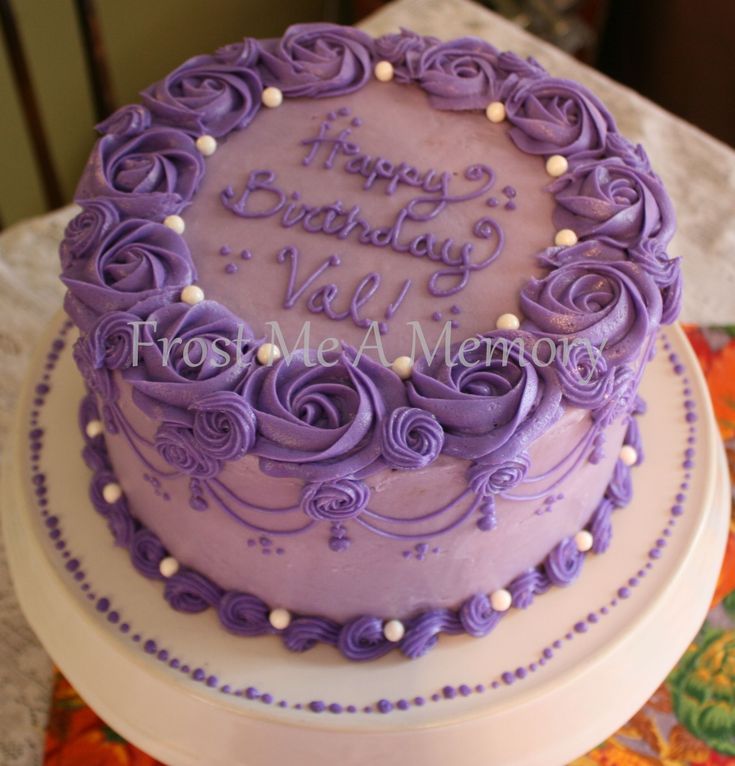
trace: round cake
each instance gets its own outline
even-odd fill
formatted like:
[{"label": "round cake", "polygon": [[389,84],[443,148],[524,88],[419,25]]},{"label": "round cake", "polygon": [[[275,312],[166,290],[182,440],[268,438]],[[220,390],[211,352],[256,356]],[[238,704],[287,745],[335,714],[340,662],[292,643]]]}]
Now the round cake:
[{"label": "round cake", "polygon": [[645,407],[636,393],[660,324],[675,321],[681,301],[680,265],[665,252],[675,230],[672,206],[644,151],[621,136],[605,106],[581,85],[551,76],[539,64],[472,38],[443,42],[406,31],[376,39],[352,28],[310,23],[289,28],[279,40],[246,39],[186,62],[106,120],[76,192],[82,211],[70,224],[60,250],[67,312],[81,332],[74,355],[89,392],[79,408],[94,504],[140,574],[160,581],[167,604],[185,613],[216,609],[222,628],[243,637],[273,633],[295,652],[326,642],[351,660],[375,659],[394,649],[413,659],[429,651],[442,633],[482,636],[551,588],[571,585],[587,556],[604,553],[612,536],[612,513],[632,498],[631,468],[644,458],[635,418]]}]

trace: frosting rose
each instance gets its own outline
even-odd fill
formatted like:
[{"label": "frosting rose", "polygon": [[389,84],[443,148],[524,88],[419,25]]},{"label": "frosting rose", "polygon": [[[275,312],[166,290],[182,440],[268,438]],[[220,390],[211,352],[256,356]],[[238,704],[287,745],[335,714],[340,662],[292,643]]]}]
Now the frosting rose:
[{"label": "frosting rose", "polygon": [[155,447],[160,456],[172,467],[185,474],[199,478],[209,478],[217,475],[221,467],[220,463],[205,452],[194,438],[190,428],[172,423],[163,422],[156,431],[154,442]]},{"label": "frosting rose", "polygon": [[484,497],[508,491],[522,482],[531,466],[527,454],[523,453],[515,457],[498,463],[490,462],[477,462],[468,469],[468,482],[470,487],[475,494]]},{"label": "frosting rose", "polygon": [[637,384],[636,376],[630,365],[616,365],[612,370],[612,382],[607,386],[602,402],[592,413],[593,418],[604,425],[612,423],[625,413],[630,412],[635,402],[635,392]]},{"label": "frosting rose", "polygon": [[546,155],[561,154],[570,160],[601,155],[606,145],[608,132],[616,132],[615,122],[600,101],[589,91],[581,85],[566,80],[546,77],[532,80],[517,89],[506,101],[507,120],[512,124],[510,135],[515,144],[525,153]]},{"label": "frosting rose", "polygon": [[460,458],[475,459],[498,451],[497,460],[511,457],[550,426],[560,414],[559,405],[561,397],[555,373],[549,366],[535,365],[532,357],[534,337],[525,333],[508,333],[497,331],[479,338],[479,348],[472,350],[467,341],[460,360],[461,343],[452,349],[450,366],[442,362],[429,367],[424,359],[416,362],[408,388],[408,397],[411,404],[434,415],[445,431],[444,452]]},{"label": "frosting rose", "polygon": [[116,208],[109,201],[102,199],[82,202],[82,211],[73,218],[65,228],[64,237],[60,246],[60,257],[63,271],[69,269],[75,261],[85,259],[91,256],[109,230],[119,222],[119,215]]},{"label": "frosting rose", "polygon": [[145,576],[151,579],[163,579],[159,569],[161,560],[166,557],[167,553],[160,540],[154,533],[143,526],[135,532],[130,548],[131,561],[136,569]]},{"label": "frosting rose", "polygon": [[280,40],[262,42],[260,63],[265,84],[277,86],[285,95],[296,97],[325,97],[342,95],[353,92],[363,86],[371,76],[371,59],[372,39],[366,34],[354,28],[328,24],[305,24],[290,26]]},{"label": "frosting rose", "polygon": [[385,35],[375,40],[375,59],[388,61],[394,66],[394,80],[401,83],[408,83],[415,79],[419,70],[419,63],[422,53],[429,47],[440,44],[440,39],[428,36],[423,36],[401,27],[400,33]]},{"label": "frosting rose", "polygon": [[363,661],[376,659],[388,653],[394,648],[394,644],[384,637],[382,620],[375,617],[362,616],[354,619],[345,624],[340,632],[337,645],[341,653],[350,660]]},{"label": "frosting rose", "polygon": [[584,559],[584,555],[580,553],[573,538],[564,538],[549,554],[544,563],[545,572],[552,584],[559,586],[567,585],[574,581],[580,572]]},{"label": "frosting rose", "polygon": [[101,397],[104,402],[117,400],[118,395],[118,389],[108,369],[101,365],[97,365],[95,355],[86,336],[80,336],[74,344],[72,354],[74,361],[84,380],[89,390]]},{"label": "frosting rose", "polygon": [[570,228],[580,237],[594,237],[624,248],[633,246],[648,237],[655,237],[665,246],[672,238],[675,226],[675,218],[671,202],[660,181],[654,174],[627,165],[617,158],[580,164],[551,185],[550,189],[555,196],[556,206],[553,216],[555,228]]},{"label": "frosting rose", "polygon": [[604,155],[607,157],[619,157],[625,164],[642,172],[652,173],[649,159],[641,144],[635,145],[618,133],[608,133]]},{"label": "frosting rose", "polygon": [[661,297],[653,280],[640,266],[629,262],[601,262],[585,261],[578,263],[570,262],[551,272],[543,279],[531,279],[521,291],[520,300],[521,309],[526,318],[524,329],[552,339],[583,339],[597,347],[602,347],[606,358],[617,363],[633,359],[639,352],[649,334],[651,327],[657,324],[661,315]]},{"label": "frosting rose", "polygon": [[139,325],[138,364],[125,371],[124,375],[132,384],[134,389],[133,398],[146,414],[157,420],[166,420],[192,427],[194,418],[190,408],[203,397],[219,391],[234,391],[240,384],[251,366],[254,343],[250,328],[223,306],[213,301],[205,301],[192,306],[180,303],[171,304],[153,312]]},{"label": "frosting rose", "polygon": [[532,57],[523,58],[514,52],[509,51],[505,51],[498,54],[497,66],[501,71],[507,74],[515,74],[522,78],[535,78],[544,77],[547,73],[541,64]]},{"label": "frosting rose", "polygon": [[216,606],[222,596],[222,590],[206,577],[192,570],[182,568],[175,574],[166,580],[164,592],[164,597],[173,609],[186,613],[198,613],[206,610],[211,606]]},{"label": "frosting rose", "polygon": [[219,63],[233,66],[250,67],[256,63],[259,55],[259,46],[258,41],[254,38],[244,38],[243,40],[235,43],[228,44],[217,49],[214,55],[214,59]]},{"label": "frosting rose", "polygon": [[112,311],[101,316],[89,330],[86,340],[88,344],[92,363],[95,368],[124,369],[130,366],[133,361],[133,323],[141,321],[137,315],[127,312]]},{"label": "frosting rose", "polygon": [[463,603],[459,612],[459,616],[464,630],[470,635],[477,637],[483,636],[490,632],[497,624],[501,620],[502,613],[494,610],[491,605],[490,600],[486,594],[476,594]]},{"label": "frosting rose", "polygon": [[682,302],[682,284],[680,258],[669,258],[661,244],[655,239],[647,239],[627,251],[631,260],[641,265],[650,275],[661,291],[662,303],[661,323],[670,324],[674,322],[680,313]]},{"label": "frosting rose", "polygon": [[615,381],[614,372],[615,368],[609,364],[604,355],[595,348],[583,343],[579,344],[573,341],[566,349],[562,348],[555,358],[555,364],[564,397],[573,405],[591,410],[601,407],[612,395]]},{"label": "frosting rose", "polygon": [[211,457],[220,460],[237,460],[246,454],[254,445],[256,432],[256,417],[250,405],[240,396],[230,391],[220,391],[205,396],[195,402],[190,408],[194,415],[193,435],[201,450]]},{"label": "frosting rose", "polygon": [[196,137],[205,134],[220,137],[235,129],[243,128],[249,124],[259,109],[263,87],[257,71],[235,62],[222,63],[212,56],[201,55],[191,58],[160,81],[143,91],[141,96],[157,123],[168,124],[188,132]]},{"label": "frosting rose", "polygon": [[490,102],[498,100],[505,95],[503,81],[496,69],[498,51],[491,44],[476,38],[463,38],[458,40],[432,45],[423,52],[416,66],[415,79],[428,94],[431,105],[439,109],[485,109]]},{"label": "frosting rose", "polygon": [[133,137],[109,134],[101,138],[94,147],[75,194],[76,199],[106,198],[110,200],[127,216],[161,219],[170,214],[178,213],[192,199],[204,172],[203,160],[192,139],[181,131],[169,128],[153,128]]},{"label": "frosting rose", "polygon": [[626,251],[595,239],[589,240],[583,240],[572,246],[554,246],[547,248],[539,254],[538,260],[541,265],[547,268],[555,269],[569,263],[578,263],[587,262],[596,263],[608,261],[627,261]]},{"label": "frosting rose", "polygon": [[390,467],[407,470],[424,468],[433,462],[441,452],[444,441],[443,429],[434,416],[416,408],[402,407],[393,411],[383,424],[382,437],[382,455]]},{"label": "frosting rose", "polygon": [[222,624],[228,631],[237,635],[254,636],[275,632],[268,619],[269,613],[268,605],[254,595],[232,591],[223,596],[218,605],[218,615]]},{"label": "frosting rose", "polygon": [[273,365],[258,367],[247,377],[243,395],[256,412],[259,436],[253,451],[261,457],[261,470],[273,476],[294,476],[311,481],[327,481],[353,475],[369,467],[381,456],[381,422],[396,408],[406,404],[403,382],[390,370],[363,355],[357,362],[354,351],[346,347],[342,351],[324,355],[326,364],[319,364],[313,355],[295,354],[288,360],[282,359]]},{"label": "frosting rose", "polygon": [[184,239],[167,226],[145,220],[129,219],[115,226],[102,241],[92,257],[76,263],[61,277],[72,295],[68,306],[75,306],[74,319],[78,314],[84,329],[87,315],[98,315],[113,311],[124,311],[153,296],[163,299],[177,296],[182,287],[192,283],[196,276],[189,249]]},{"label": "frosting rose", "polygon": [[151,113],[143,106],[139,104],[132,104],[121,107],[103,121],[94,127],[100,134],[127,137],[138,135],[151,126]]},{"label": "frosting rose", "polygon": [[370,491],[363,481],[352,479],[340,479],[333,481],[306,484],[303,490],[301,500],[301,507],[305,514],[316,521],[326,521],[335,522],[346,521],[359,515],[366,507],[370,497]]}]

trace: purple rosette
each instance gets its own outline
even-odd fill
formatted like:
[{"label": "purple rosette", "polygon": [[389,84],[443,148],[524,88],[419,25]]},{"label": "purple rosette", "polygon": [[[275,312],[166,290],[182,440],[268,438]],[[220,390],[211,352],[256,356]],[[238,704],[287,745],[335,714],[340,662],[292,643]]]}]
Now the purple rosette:
[{"label": "purple rosette", "polygon": [[595,263],[627,260],[626,251],[595,239],[583,240],[572,246],[553,246],[545,249],[537,256],[540,264],[548,269],[555,269],[570,263],[579,263],[586,262]]},{"label": "purple rosette", "polygon": [[424,468],[432,463],[440,455],[444,442],[444,433],[442,427],[433,415],[420,409],[408,407],[400,407],[392,412],[390,416],[383,422],[382,435],[382,456],[390,467],[405,470],[414,470]]},{"label": "purple rosette", "polygon": [[609,158],[616,157],[620,159],[626,164],[642,172],[652,173],[650,161],[644,149],[640,144],[635,145],[618,133],[608,133],[604,155]]},{"label": "purple rosette", "polygon": [[370,491],[365,483],[355,479],[346,478],[320,483],[311,483],[304,486],[301,499],[301,508],[308,517],[317,521],[342,522],[358,516],[367,506],[370,496]]},{"label": "purple rosette", "polygon": [[628,361],[637,356],[653,328],[657,327],[661,314],[661,296],[654,282],[642,267],[630,262],[569,262],[540,279],[530,279],[520,293],[520,305],[525,318],[524,329],[537,335],[557,341],[584,341],[601,349],[608,360],[617,363]]},{"label": "purple rosette", "polygon": [[338,643],[341,626],[336,622],[327,618],[306,616],[293,619],[283,633],[283,640],[286,647],[291,651],[300,653],[309,650],[319,643],[324,643],[335,647]]},{"label": "purple rosette", "polygon": [[119,108],[103,121],[96,125],[95,129],[101,134],[122,137],[129,137],[137,135],[148,129],[151,124],[151,116],[149,111],[143,106],[139,104],[130,104]]},{"label": "purple rosette", "polygon": [[516,75],[520,78],[524,79],[545,77],[548,73],[539,62],[532,57],[523,58],[514,52],[510,51],[505,51],[498,54],[497,65],[498,69],[507,75]]},{"label": "purple rosette", "polygon": [[652,173],[629,166],[618,158],[582,163],[551,185],[550,190],[555,195],[556,207],[552,218],[556,229],[569,228],[580,238],[594,237],[621,248],[632,247],[647,238],[656,238],[665,247],[673,237],[675,226],[675,215],[669,198],[660,180]]},{"label": "purple rosette", "polygon": [[117,386],[109,370],[97,363],[96,357],[87,336],[80,336],[74,344],[72,352],[73,359],[89,390],[100,397],[105,402],[115,401],[119,394]]},{"label": "purple rosette", "polygon": [[216,476],[221,468],[220,462],[205,452],[200,442],[197,440],[189,427],[167,422],[162,422],[155,433],[154,445],[159,455],[171,466],[181,473],[198,478],[210,478]]},{"label": "purple rosette", "polygon": [[233,461],[244,456],[253,447],[256,436],[256,417],[250,405],[239,395],[229,391],[221,391],[209,394],[196,401],[190,408],[194,415],[193,436],[202,451],[216,460]]},{"label": "purple rosette", "polygon": [[528,608],[533,602],[536,595],[541,595],[549,589],[551,583],[548,577],[540,567],[528,568],[514,579],[507,588],[511,594],[513,607],[524,609]]},{"label": "purple rosette", "polygon": [[177,611],[190,614],[202,612],[210,607],[218,604],[222,595],[222,590],[210,580],[203,575],[189,569],[181,568],[177,573],[166,579],[164,597],[171,607]]},{"label": "purple rosette", "polygon": [[394,648],[394,644],[384,637],[382,621],[378,618],[369,616],[360,616],[346,623],[340,632],[337,645],[339,650],[346,658],[356,661],[366,661],[376,659],[385,655]]},{"label": "purple rosette", "polygon": [[606,393],[601,404],[592,411],[592,416],[595,421],[605,426],[610,424],[625,414],[629,413],[634,405],[637,383],[636,374],[630,365],[617,365],[612,370],[612,382],[606,389]]},{"label": "purple rosette", "polygon": [[615,383],[615,369],[597,348],[584,344],[578,344],[573,341],[556,356],[555,365],[565,399],[573,405],[590,410],[597,410],[612,397]]},{"label": "purple rosette", "polygon": [[454,110],[485,109],[489,103],[499,100],[505,96],[506,90],[504,79],[497,70],[498,50],[481,39],[468,37],[453,41],[440,43],[428,47],[422,54],[416,66],[415,79],[428,94],[430,103],[434,108]]},{"label": "purple rosette", "polygon": [[86,329],[88,318],[114,311],[125,311],[150,298],[158,298],[162,301],[174,299],[184,286],[192,283],[196,276],[190,252],[184,239],[168,227],[161,224],[139,219],[129,219],[115,226],[107,235],[91,257],[73,263],[62,278],[71,296],[65,305],[79,325]]},{"label": "purple rosette", "polygon": [[681,310],[682,300],[682,280],[680,262],[681,258],[670,258],[661,245],[656,239],[647,239],[631,248],[628,253],[631,260],[641,265],[650,275],[661,291],[662,303],[661,323],[670,324],[676,320]]},{"label": "purple rosette", "polygon": [[107,198],[126,216],[160,220],[168,215],[179,213],[192,199],[204,172],[204,162],[191,137],[180,130],[169,128],[152,128],[132,137],[110,134],[99,139],[91,154],[75,194],[75,199]]},{"label": "purple rosette", "polygon": [[119,215],[115,206],[109,200],[99,199],[90,201],[81,201],[82,211],[73,218],[66,226],[63,239],[60,246],[60,257],[63,271],[68,271],[76,261],[87,259],[95,252],[108,232],[119,222]]},{"label": "purple rosette", "polygon": [[190,408],[205,396],[222,391],[234,391],[240,386],[252,363],[254,342],[250,328],[223,306],[213,301],[204,301],[192,306],[181,303],[171,304],[153,312],[140,324],[137,348],[139,353],[138,364],[123,372],[126,378],[132,383],[134,400],[148,416],[156,420],[168,420],[192,427],[194,418]]},{"label": "purple rosette", "polygon": [[161,561],[166,557],[167,553],[159,538],[149,529],[143,527],[135,532],[130,547],[131,560],[135,568],[148,579],[163,579],[159,569]]},{"label": "purple rosette", "polygon": [[251,67],[257,62],[260,52],[258,41],[254,38],[246,37],[241,41],[225,45],[217,49],[213,56],[218,63],[231,66],[246,67]]},{"label": "purple rosette", "polygon": [[487,497],[508,491],[521,483],[527,474],[530,466],[530,461],[526,453],[522,453],[514,457],[497,462],[491,460],[474,463],[468,470],[467,475],[469,485],[474,494],[483,497]]},{"label": "purple rosette", "polygon": [[273,41],[262,41],[260,63],[264,84],[278,87],[286,96],[299,97],[329,97],[347,94],[359,89],[370,79],[372,67],[371,58],[373,41],[367,34],[354,28],[324,23],[294,25],[288,28],[281,39]]},{"label": "purple rosette", "polygon": [[196,137],[203,135],[223,136],[235,129],[242,129],[251,122],[260,107],[263,87],[257,71],[235,62],[221,62],[215,56],[199,55],[190,59],[141,93],[143,101],[153,116],[155,123],[169,125],[187,132]]},{"label": "purple rosette", "polygon": [[566,586],[575,580],[581,569],[585,555],[579,552],[573,538],[564,538],[549,554],[544,563],[545,572],[552,584],[559,586]]},{"label": "purple rosette", "polygon": [[221,623],[228,632],[243,636],[256,636],[276,632],[269,623],[269,607],[260,599],[253,595],[234,591],[229,591],[220,599],[218,606],[218,615]]},{"label": "purple rosette", "polygon": [[560,404],[561,396],[555,372],[549,365],[536,364],[533,359],[535,337],[523,332],[512,333],[496,331],[479,338],[479,345],[474,351],[466,341],[461,359],[462,344],[453,347],[448,365],[442,360],[430,367],[422,358],[416,361],[408,388],[409,403],[433,415],[443,427],[445,434],[444,453],[464,459],[476,459],[496,452],[495,459],[499,461],[514,456],[545,430],[561,415]]},{"label": "purple rosette", "polygon": [[505,103],[507,118],[512,126],[509,133],[516,146],[526,153],[546,155],[561,154],[571,161],[587,157],[598,157],[604,153],[608,134],[616,132],[615,122],[598,98],[581,85],[568,80],[547,77],[529,80],[511,94]]},{"label": "purple rosette", "polygon": [[134,349],[134,335],[133,324],[141,320],[137,315],[129,312],[112,311],[101,316],[91,327],[86,338],[92,363],[95,368],[124,369],[130,367],[133,361]]},{"label": "purple rosette", "polygon": [[440,39],[429,36],[423,36],[402,27],[399,33],[385,35],[375,40],[374,46],[376,61],[386,60],[394,66],[394,81],[404,84],[411,82],[416,78],[420,68],[421,55],[429,48],[440,44]]},{"label": "purple rosette", "polygon": [[367,468],[381,457],[381,423],[395,408],[406,405],[404,385],[395,373],[365,356],[358,359],[350,348],[324,356],[326,364],[319,364],[313,354],[296,353],[288,360],[284,358],[274,364],[255,368],[245,382],[243,396],[252,405],[257,419],[259,436],[253,452],[261,457],[261,470],[272,476],[291,476],[315,482],[331,481],[355,474]]},{"label": "purple rosette", "polygon": [[486,594],[476,594],[462,604],[459,615],[463,629],[470,635],[476,637],[480,637],[489,633],[497,624],[501,618],[501,613],[494,610],[491,605],[490,600]]}]

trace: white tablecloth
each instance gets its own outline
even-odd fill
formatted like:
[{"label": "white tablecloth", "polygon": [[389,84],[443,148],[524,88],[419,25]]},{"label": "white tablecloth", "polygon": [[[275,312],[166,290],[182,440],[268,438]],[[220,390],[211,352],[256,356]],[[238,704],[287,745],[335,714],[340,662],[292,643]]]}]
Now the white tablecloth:
[{"label": "white tablecloth", "polygon": [[[535,57],[554,74],[580,80],[600,95],[614,114],[624,135],[643,143],[672,196],[678,214],[679,230],[671,252],[683,257],[685,281],[684,320],[707,324],[735,321],[735,152],[688,124],[486,10],[464,0],[401,0],[382,9],[362,26],[374,34],[396,31],[399,25],[444,38],[472,35],[484,37],[499,47]],[[64,226],[75,210],[71,206],[45,216],[23,222],[0,234],[0,304],[3,310],[0,325],[0,451],[5,443],[15,400],[30,352],[44,327],[61,303],[62,289],[58,279],[57,248]],[[4,552],[0,548],[0,766],[29,766],[40,763],[50,686],[50,662],[26,624],[12,592]]]}]

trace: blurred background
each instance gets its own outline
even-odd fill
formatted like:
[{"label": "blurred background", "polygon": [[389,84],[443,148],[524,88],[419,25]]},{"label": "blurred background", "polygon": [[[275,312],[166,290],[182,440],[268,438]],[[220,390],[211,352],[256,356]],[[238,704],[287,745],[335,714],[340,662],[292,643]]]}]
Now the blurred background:
[{"label": "blurred background", "polygon": [[[323,20],[353,24],[384,4],[378,0],[85,0],[0,0],[0,229],[20,219],[50,210],[70,201],[78,177],[95,138],[92,126],[120,105],[136,100],[138,91],[192,55],[211,50],[247,35],[258,37],[276,36],[291,22]],[[735,0],[484,0],[483,4],[658,103],[730,145],[735,147],[735,68],[732,57],[735,41]]]}]

